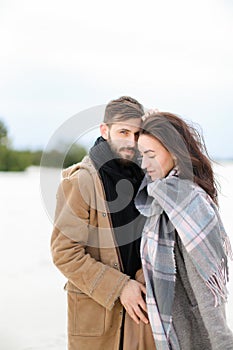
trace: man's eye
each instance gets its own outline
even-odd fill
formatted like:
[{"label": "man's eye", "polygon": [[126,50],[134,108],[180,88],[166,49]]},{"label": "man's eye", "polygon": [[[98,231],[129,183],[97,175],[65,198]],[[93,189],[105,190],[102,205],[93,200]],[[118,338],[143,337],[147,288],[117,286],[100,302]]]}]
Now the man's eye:
[{"label": "man's eye", "polygon": [[126,135],[128,132],[124,130],[121,130],[120,133]]}]

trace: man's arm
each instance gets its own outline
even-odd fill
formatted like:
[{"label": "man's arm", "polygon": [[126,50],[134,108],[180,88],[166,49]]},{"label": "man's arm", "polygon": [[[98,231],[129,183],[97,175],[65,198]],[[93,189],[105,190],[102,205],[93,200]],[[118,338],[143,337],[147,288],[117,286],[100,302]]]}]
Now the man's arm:
[{"label": "man's arm", "polygon": [[[89,173],[84,171],[69,178],[64,179],[59,187],[57,195],[57,204],[55,216],[55,223],[51,241],[51,249],[54,263],[58,268],[67,278],[73,284],[79,289],[100,304],[110,310],[113,306],[116,300],[120,297],[121,302],[133,319],[138,323],[138,318],[146,323],[147,321],[141,309],[146,310],[146,305],[142,296],[142,292],[145,293],[145,287],[141,283],[129,279],[129,277],[120,271],[97,260],[87,253],[87,247],[93,235],[97,235],[96,229],[90,225],[90,208],[93,204],[91,198],[91,193],[94,193],[94,186]],[[96,248],[92,247],[93,251]]]},{"label": "man's arm", "polygon": [[138,325],[140,320],[147,324],[148,320],[143,311],[147,313],[147,309],[145,301],[142,295],[146,293],[146,289],[144,285],[134,280],[129,280],[127,284],[123,287],[120,297],[120,300],[122,304],[125,308],[131,318],[132,318]]},{"label": "man's arm", "polygon": [[[55,223],[51,241],[51,249],[54,263],[72,284],[106,308],[111,309],[129,278],[128,276],[117,270],[96,260],[86,251],[90,238],[90,234],[98,234],[89,224],[90,206],[90,192],[94,191],[92,182],[88,172],[80,172],[80,174],[64,179],[59,187],[57,195],[57,204],[55,218]],[[85,199],[82,197],[85,192]],[[80,192],[80,185],[82,189]]]}]

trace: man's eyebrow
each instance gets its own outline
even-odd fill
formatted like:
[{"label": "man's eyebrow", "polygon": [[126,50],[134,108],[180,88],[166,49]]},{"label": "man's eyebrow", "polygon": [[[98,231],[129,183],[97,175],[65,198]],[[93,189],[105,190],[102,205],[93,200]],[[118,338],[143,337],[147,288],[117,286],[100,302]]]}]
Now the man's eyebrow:
[{"label": "man's eyebrow", "polygon": [[126,131],[130,132],[130,130],[126,128],[122,127],[122,128],[117,129],[121,131]]}]

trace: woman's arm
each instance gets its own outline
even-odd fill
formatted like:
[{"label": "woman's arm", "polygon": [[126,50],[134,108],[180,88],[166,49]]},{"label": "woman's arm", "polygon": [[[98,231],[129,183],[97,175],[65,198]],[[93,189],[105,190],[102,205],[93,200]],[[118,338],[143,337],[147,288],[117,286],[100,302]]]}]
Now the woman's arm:
[{"label": "woman's arm", "polygon": [[229,328],[226,321],[225,310],[225,304],[222,300],[222,304],[214,307],[214,297],[212,293],[198,273],[190,257],[182,244],[181,243],[181,248],[187,274],[188,279],[196,299],[202,320],[204,323],[213,350],[217,350],[221,349],[232,350],[233,348],[233,336],[232,332]]}]

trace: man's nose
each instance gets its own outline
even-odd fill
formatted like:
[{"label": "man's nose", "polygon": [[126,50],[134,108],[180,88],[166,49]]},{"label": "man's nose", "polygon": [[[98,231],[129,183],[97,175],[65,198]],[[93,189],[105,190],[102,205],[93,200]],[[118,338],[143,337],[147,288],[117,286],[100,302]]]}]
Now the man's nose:
[{"label": "man's nose", "polygon": [[130,134],[129,136],[128,134],[127,141],[127,146],[134,147],[136,143],[137,140],[136,135],[132,134]]}]

